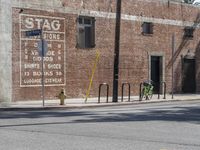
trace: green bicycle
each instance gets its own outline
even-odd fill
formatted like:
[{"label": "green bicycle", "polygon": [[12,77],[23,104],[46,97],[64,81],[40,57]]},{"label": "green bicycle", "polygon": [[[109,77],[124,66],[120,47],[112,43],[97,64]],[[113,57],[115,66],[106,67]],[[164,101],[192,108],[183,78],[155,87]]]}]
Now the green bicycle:
[{"label": "green bicycle", "polygon": [[141,92],[141,99],[151,100],[150,99],[152,98],[153,94],[153,88],[154,88],[151,82],[152,81],[146,81],[144,82],[143,83],[143,88]]}]

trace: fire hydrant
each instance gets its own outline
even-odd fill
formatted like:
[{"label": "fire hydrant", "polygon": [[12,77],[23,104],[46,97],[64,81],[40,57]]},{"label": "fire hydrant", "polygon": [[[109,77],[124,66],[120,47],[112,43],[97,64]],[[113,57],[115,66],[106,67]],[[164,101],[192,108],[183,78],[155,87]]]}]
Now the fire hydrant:
[{"label": "fire hydrant", "polygon": [[61,89],[61,91],[57,97],[60,99],[60,105],[64,105],[64,101],[66,97],[66,95],[64,93],[64,89]]}]

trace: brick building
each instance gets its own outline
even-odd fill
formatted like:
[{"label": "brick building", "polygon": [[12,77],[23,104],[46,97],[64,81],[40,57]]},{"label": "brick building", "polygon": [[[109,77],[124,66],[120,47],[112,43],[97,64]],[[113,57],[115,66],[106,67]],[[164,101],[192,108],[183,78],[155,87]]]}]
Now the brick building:
[{"label": "brick building", "polygon": [[[116,0],[41,0],[43,1],[35,0],[30,1],[22,0],[0,0],[0,60],[1,64],[0,69],[0,102],[6,102],[24,100],[37,100],[41,99],[41,58],[37,48],[41,44],[38,37],[27,37],[24,31],[38,29],[43,29],[43,37],[47,41],[46,46],[48,50],[44,58],[44,67],[45,99],[54,99],[61,88],[64,88],[68,98],[84,97],[88,87],[95,59],[96,51],[100,51],[100,56],[91,89],[90,96],[94,97],[98,95],[98,88],[99,84],[105,82],[110,85],[110,97],[112,93],[114,50]],[[121,91],[121,84],[125,82],[131,83],[131,95],[138,95],[139,85],[144,80],[150,79],[157,83],[165,80],[167,84],[167,93],[171,92],[172,75],[171,70],[174,63],[174,76],[175,86],[174,91],[180,93],[196,93],[200,91],[200,76],[199,59],[200,55],[199,42],[199,33],[200,11],[199,7],[176,1],[162,0],[126,0],[122,2],[122,11],[120,45],[119,72],[119,91]],[[172,35],[175,34],[175,49],[174,56],[172,59]],[[160,87],[155,87],[156,90]]]}]

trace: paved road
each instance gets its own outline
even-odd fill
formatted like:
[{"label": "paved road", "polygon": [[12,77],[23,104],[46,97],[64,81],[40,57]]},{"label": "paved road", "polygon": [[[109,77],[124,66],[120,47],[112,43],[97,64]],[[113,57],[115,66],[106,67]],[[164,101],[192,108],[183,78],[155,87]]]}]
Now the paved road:
[{"label": "paved road", "polygon": [[133,105],[127,106],[118,106],[97,108],[64,110],[49,110],[27,111],[0,111],[0,150],[200,150],[200,101],[194,101],[192,102],[180,102],[152,104]]}]

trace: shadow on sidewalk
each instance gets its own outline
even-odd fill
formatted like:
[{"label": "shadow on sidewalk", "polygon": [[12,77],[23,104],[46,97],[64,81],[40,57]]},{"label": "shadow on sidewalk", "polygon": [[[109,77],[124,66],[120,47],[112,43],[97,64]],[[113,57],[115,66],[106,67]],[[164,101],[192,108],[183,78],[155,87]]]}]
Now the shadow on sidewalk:
[{"label": "shadow on sidewalk", "polygon": [[182,122],[186,122],[191,123],[200,124],[200,107],[175,107],[171,110],[146,110],[145,112],[139,113],[108,113],[107,115],[99,116],[90,116],[90,118],[89,119],[75,120],[74,122],[78,123],[82,123],[101,122],[127,122],[146,121],[167,121]]},{"label": "shadow on sidewalk", "polygon": [[[2,123],[4,122],[1,122],[0,128],[6,127],[19,126],[29,126],[44,125],[63,124],[86,123],[94,123],[99,122],[103,123],[108,122],[127,122],[150,121],[160,121],[185,122],[195,124],[200,124],[200,107],[195,106],[191,106],[189,107],[181,107],[159,108],[155,108],[158,110],[154,110],[154,108],[149,109],[145,109],[141,108],[142,109],[136,109],[140,111],[136,112],[132,112],[130,111],[134,108],[129,108],[131,110],[121,110],[120,108],[117,108],[113,110],[107,110],[91,111],[93,110],[87,111],[84,110],[80,111],[47,111],[49,112],[43,111],[38,111],[36,112],[28,111],[2,112],[0,115],[0,121],[4,120],[25,119],[34,119],[33,122],[38,122],[36,123],[24,123],[4,125]],[[66,121],[61,121],[57,120],[49,122],[45,122],[41,119],[46,118],[58,118],[58,120],[59,118]],[[72,117],[69,119],[64,117]]]}]

